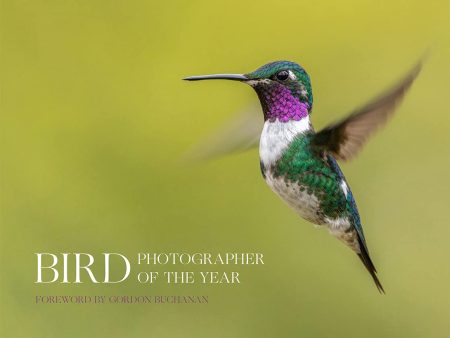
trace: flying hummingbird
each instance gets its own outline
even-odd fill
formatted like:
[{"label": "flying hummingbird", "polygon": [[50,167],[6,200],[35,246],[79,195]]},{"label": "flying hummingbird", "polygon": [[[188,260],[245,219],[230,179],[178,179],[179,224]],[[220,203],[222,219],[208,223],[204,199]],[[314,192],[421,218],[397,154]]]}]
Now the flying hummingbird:
[{"label": "flying hummingbird", "polygon": [[238,81],[250,85],[256,92],[260,101],[264,117],[264,125],[259,140],[259,149],[261,173],[269,187],[276,193],[303,218],[315,224],[327,227],[331,234],[343,242],[356,253],[372,277],[379,291],[384,293],[383,287],[377,276],[377,271],[370,257],[356,203],[349,186],[336,160],[347,161],[354,157],[361,149],[371,134],[391,116],[420,71],[422,62],[414,66],[407,75],[388,91],[355,111],[345,118],[315,133],[310,118],[313,106],[313,96],[310,78],[306,71],[296,63],[288,61],[275,61],[267,64],[250,73],[244,74],[219,74],[188,77],[184,79],[191,81],[211,79],[222,79]]}]

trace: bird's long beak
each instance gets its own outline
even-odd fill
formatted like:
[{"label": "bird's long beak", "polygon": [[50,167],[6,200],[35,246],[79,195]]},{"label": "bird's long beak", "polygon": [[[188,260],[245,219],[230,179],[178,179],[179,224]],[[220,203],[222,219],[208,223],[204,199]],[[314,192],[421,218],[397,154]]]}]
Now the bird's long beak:
[{"label": "bird's long beak", "polygon": [[183,80],[192,81],[204,80],[217,79],[222,79],[240,81],[245,81],[249,79],[244,75],[242,74],[213,74],[211,75],[206,75],[192,76],[184,78]]}]

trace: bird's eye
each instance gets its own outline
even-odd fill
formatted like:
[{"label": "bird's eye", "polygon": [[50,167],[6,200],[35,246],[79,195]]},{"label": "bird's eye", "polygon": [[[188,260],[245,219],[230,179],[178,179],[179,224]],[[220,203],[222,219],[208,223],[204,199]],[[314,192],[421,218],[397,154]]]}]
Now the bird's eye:
[{"label": "bird's eye", "polygon": [[289,75],[289,72],[285,70],[283,70],[281,71],[276,74],[276,78],[281,81],[283,81],[287,79],[288,79]]}]

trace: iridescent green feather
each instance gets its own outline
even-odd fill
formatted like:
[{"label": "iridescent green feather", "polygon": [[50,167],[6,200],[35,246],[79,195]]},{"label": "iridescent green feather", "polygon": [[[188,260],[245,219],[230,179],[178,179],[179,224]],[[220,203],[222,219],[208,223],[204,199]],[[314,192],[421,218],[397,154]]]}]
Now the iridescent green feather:
[{"label": "iridescent green feather", "polygon": [[299,136],[293,141],[277,163],[273,167],[275,177],[280,177],[305,187],[309,194],[314,194],[319,200],[321,204],[321,211],[323,215],[330,218],[334,218],[346,216],[349,212],[346,198],[341,187],[341,178],[337,172],[331,167],[326,159],[320,154],[315,152],[310,146],[313,133],[308,133]]}]

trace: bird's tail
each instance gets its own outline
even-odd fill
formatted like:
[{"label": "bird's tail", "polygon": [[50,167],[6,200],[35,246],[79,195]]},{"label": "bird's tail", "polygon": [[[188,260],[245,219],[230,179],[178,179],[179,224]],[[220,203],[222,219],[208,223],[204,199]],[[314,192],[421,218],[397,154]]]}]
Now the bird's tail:
[{"label": "bird's tail", "polygon": [[385,294],[384,288],[383,287],[381,283],[376,274],[377,272],[375,267],[370,257],[366,247],[359,237],[358,235],[358,240],[360,249],[360,253],[358,253],[358,256],[372,277],[380,293]]}]

